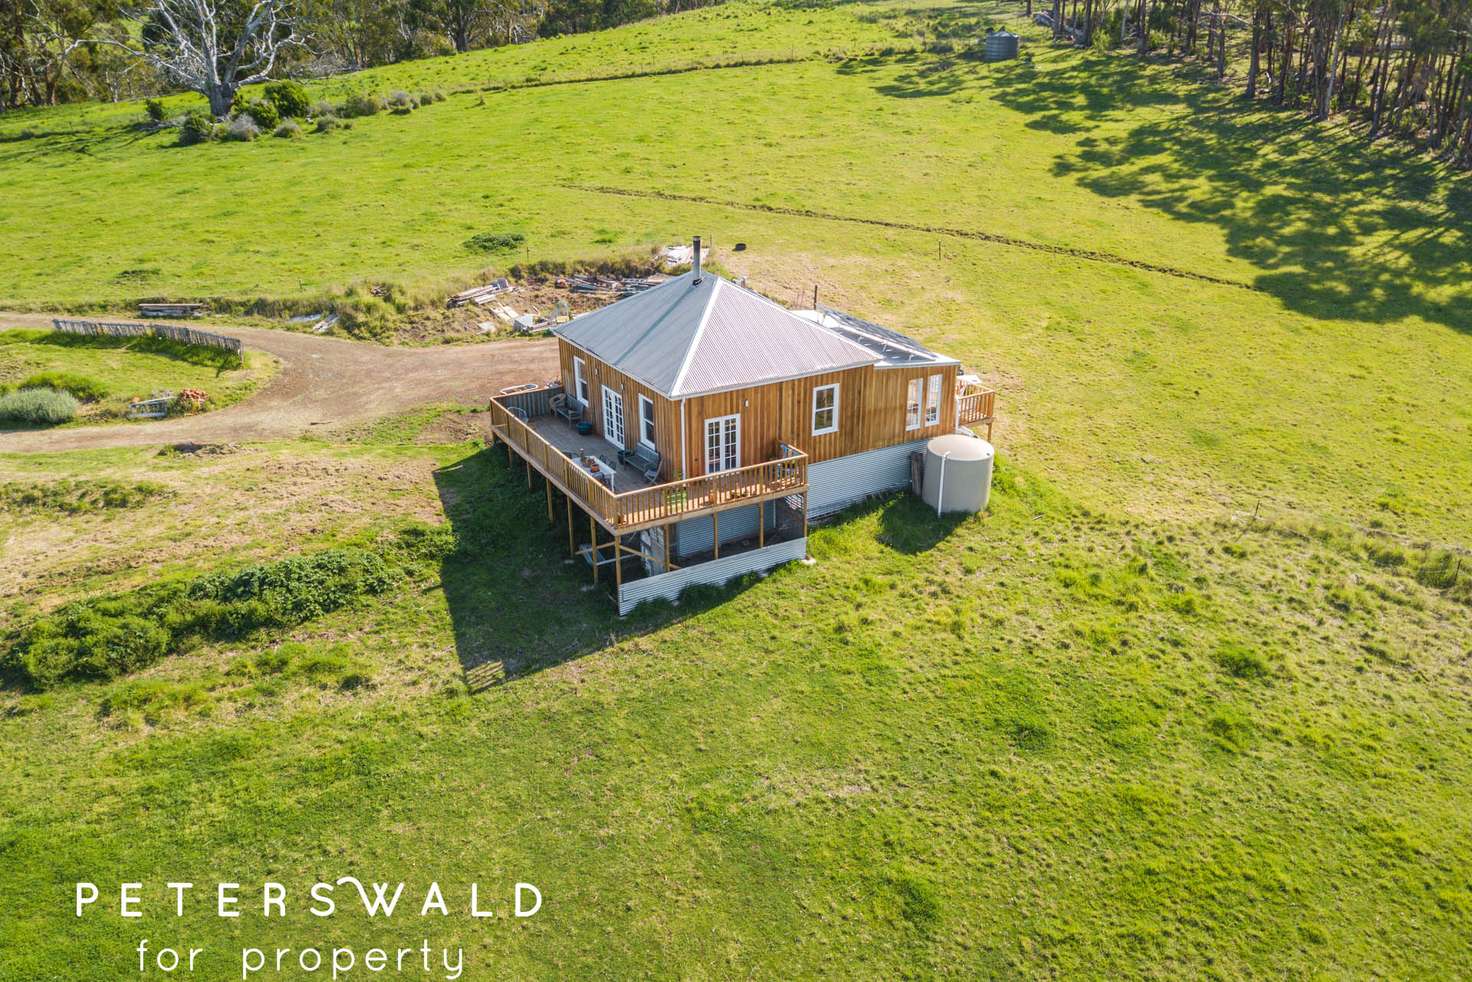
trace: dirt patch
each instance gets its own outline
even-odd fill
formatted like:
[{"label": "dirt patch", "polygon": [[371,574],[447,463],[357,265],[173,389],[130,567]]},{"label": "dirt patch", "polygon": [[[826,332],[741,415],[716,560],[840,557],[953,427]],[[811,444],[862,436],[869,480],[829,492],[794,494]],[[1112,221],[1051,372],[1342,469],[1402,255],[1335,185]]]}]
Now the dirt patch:
[{"label": "dirt patch", "polygon": [[[426,348],[392,348],[370,343],[260,328],[228,327],[227,332],[244,340],[248,348],[266,351],[281,360],[281,370],[254,396],[216,412],[127,426],[102,426],[0,433],[0,452],[65,450],[117,446],[139,446],[186,442],[212,444],[296,438],[319,427],[368,420],[434,403],[482,404],[503,387],[528,382],[545,382],[559,374],[554,340],[509,340],[492,344]],[[37,319],[0,315],[6,324]]]},{"label": "dirt patch", "polygon": [[551,317],[561,304],[570,317],[596,310],[619,298],[613,293],[587,293],[572,290],[566,278],[554,276],[533,276],[513,282],[511,289],[496,296],[491,303],[484,306],[472,304],[455,308],[429,308],[411,313],[406,325],[397,331],[395,337],[400,341],[412,344],[451,343],[513,337],[517,334],[513,325],[495,315],[493,308],[506,306],[517,313]]},{"label": "dirt patch", "polygon": [[466,442],[478,438],[489,441],[490,435],[490,415],[486,413],[447,413],[435,420],[416,435],[415,444],[428,445]]}]

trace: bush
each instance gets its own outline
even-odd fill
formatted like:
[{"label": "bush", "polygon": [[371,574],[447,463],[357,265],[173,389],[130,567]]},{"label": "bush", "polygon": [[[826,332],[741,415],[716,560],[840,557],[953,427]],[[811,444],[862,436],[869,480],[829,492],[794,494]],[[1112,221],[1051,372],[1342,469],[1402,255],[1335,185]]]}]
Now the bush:
[{"label": "bush", "polygon": [[263,629],[294,626],[346,606],[368,595],[381,593],[397,580],[397,574],[378,554],[355,548],[337,548],[311,555],[203,577],[190,583],[174,582],[117,595],[70,603],[24,627],[8,656],[38,688],[47,688],[66,680],[112,678],[144,668],[163,657],[184,651],[200,640],[235,640]]},{"label": "bush", "polygon": [[181,120],[178,142],[182,146],[188,146],[206,142],[215,138],[214,131],[214,122],[212,118],[206,111],[197,109],[185,113]]},{"label": "bush", "polygon": [[0,484],[0,507],[23,511],[54,511],[71,514],[82,513],[105,509],[123,509],[141,506],[150,500],[167,495],[169,491],[162,485],[152,482],[125,483],[107,479],[79,480],[62,479],[42,482],[16,482]]},{"label": "bush", "polygon": [[104,398],[107,394],[103,383],[89,377],[70,372],[52,371],[32,375],[20,383],[19,389],[51,389],[66,392],[82,402],[93,402]]},{"label": "bush", "polygon": [[421,107],[429,105],[437,101],[433,92],[426,91],[420,93],[415,96],[416,101]]},{"label": "bush", "polygon": [[474,251],[489,252],[496,252],[513,251],[521,246],[525,240],[524,234],[520,232],[504,232],[500,233],[484,232],[473,236],[465,242],[466,247]]},{"label": "bush", "polygon": [[418,108],[419,102],[407,92],[401,91],[395,91],[389,95],[387,101],[388,109],[397,114],[407,114]]},{"label": "bush", "polygon": [[78,409],[78,402],[71,394],[46,388],[20,390],[0,397],[0,420],[41,425],[53,425],[69,421],[75,417]]},{"label": "bush", "polygon": [[252,100],[244,103],[238,107],[236,119],[249,116],[260,130],[267,130],[275,128],[281,122],[281,115],[273,103],[263,100]]},{"label": "bush", "polygon": [[337,115],[338,109],[334,104],[326,100],[319,100],[310,107],[309,114],[311,118],[318,118]]},{"label": "bush", "polygon": [[341,548],[273,563],[251,566],[234,573],[216,574],[196,580],[189,589],[190,599],[214,601],[227,605],[257,605],[247,613],[247,619],[264,618],[263,623],[287,625],[309,620],[344,606],[360,596],[381,592],[394,582],[393,572],[378,554],[355,548]]},{"label": "bush", "polygon": [[381,97],[373,94],[361,93],[355,93],[347,98],[339,108],[339,115],[348,118],[374,115],[384,110],[387,105]]},{"label": "bush", "polygon": [[153,123],[162,123],[166,117],[166,113],[165,108],[161,100],[156,98],[145,99],[145,110],[148,117]]},{"label": "bush", "polygon": [[350,120],[340,119],[333,115],[324,115],[316,117],[315,132],[326,133],[338,129],[349,129],[353,126]]},{"label": "bush", "polygon": [[264,88],[264,98],[275,107],[281,118],[305,118],[310,112],[310,97],[305,87],[299,82],[292,80],[279,80],[267,84]]},{"label": "bush", "polygon": [[229,140],[241,142],[251,142],[258,136],[260,131],[252,117],[248,115],[242,115],[234,118],[226,125],[222,134],[222,138]]},{"label": "bush", "polygon": [[1262,678],[1269,675],[1271,670],[1267,661],[1260,653],[1241,644],[1233,642],[1225,642],[1215,651],[1215,660],[1227,674],[1240,679]]},{"label": "bush", "polygon": [[293,120],[288,119],[277,126],[273,133],[274,137],[286,139],[300,139],[303,135],[303,131],[301,126]]}]

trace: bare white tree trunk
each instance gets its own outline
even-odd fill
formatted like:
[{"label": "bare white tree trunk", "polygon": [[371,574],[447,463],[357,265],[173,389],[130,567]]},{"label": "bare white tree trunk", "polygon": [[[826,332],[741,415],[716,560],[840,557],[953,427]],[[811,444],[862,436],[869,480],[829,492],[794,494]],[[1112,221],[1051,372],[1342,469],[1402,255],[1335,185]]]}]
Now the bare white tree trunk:
[{"label": "bare white tree trunk", "polygon": [[162,38],[141,44],[107,39],[100,40],[120,47],[174,81],[207,97],[212,115],[226,116],[239,87],[268,79],[280,53],[290,47],[303,45],[304,39],[295,32],[288,8],[290,0],[254,0],[236,24],[227,23],[230,18],[221,16],[221,0],[152,0],[133,13],[161,32]]}]

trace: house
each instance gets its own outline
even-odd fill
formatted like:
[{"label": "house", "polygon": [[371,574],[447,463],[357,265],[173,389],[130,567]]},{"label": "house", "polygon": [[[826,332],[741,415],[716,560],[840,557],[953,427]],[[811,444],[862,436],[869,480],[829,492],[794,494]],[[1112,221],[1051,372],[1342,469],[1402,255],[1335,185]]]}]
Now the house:
[{"label": "house", "polygon": [[895,332],[835,310],[793,311],[700,267],[698,239],[692,271],[557,327],[561,384],[503,394],[492,401],[492,431],[534,471],[544,477],[549,519],[555,521],[554,490],[565,499],[569,549],[591,562],[595,579],[610,566],[621,614],[646,599],[675,596],[693,582],[718,582],[804,556],[808,522],[863,498],[910,484],[910,456],[930,438],[973,423],[991,424],[994,395],[961,371],[959,363]]}]

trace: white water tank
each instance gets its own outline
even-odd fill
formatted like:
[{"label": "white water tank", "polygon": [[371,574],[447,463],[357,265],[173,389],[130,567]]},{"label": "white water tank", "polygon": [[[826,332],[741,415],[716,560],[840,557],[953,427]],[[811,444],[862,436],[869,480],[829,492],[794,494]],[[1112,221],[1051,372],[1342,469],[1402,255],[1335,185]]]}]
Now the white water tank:
[{"label": "white water tank", "polygon": [[935,437],[927,443],[924,459],[921,487],[922,500],[939,513],[954,512],[976,513],[985,509],[989,499],[995,450],[990,443],[972,435],[956,433]]}]

